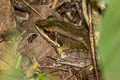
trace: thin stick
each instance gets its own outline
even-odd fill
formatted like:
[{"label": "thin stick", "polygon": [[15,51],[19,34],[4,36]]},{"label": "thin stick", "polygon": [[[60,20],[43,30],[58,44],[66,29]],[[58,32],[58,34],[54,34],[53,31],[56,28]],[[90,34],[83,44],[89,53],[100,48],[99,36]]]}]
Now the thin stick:
[{"label": "thin stick", "polygon": [[67,76],[65,80],[69,80],[75,75],[72,74],[68,76]]},{"label": "thin stick", "polygon": [[46,18],[42,16],[44,15],[42,15],[37,11],[36,10],[36,9],[32,7],[29,3],[24,0],[22,1],[29,7],[36,13],[43,19],[44,19]]},{"label": "thin stick", "polygon": [[61,68],[54,66],[39,66],[39,68],[48,68],[60,70],[66,72],[68,72],[68,70],[63,68]]},{"label": "thin stick", "polygon": [[39,64],[37,61],[35,61],[30,69],[26,72],[26,76],[29,77],[30,77],[32,72],[34,71],[38,68]]},{"label": "thin stick", "polygon": [[59,0],[54,0],[52,7],[52,9],[55,9],[57,4]]},{"label": "thin stick", "polygon": [[82,0],[82,4],[83,14],[85,18],[85,20],[87,24],[88,25],[89,25],[88,20],[87,9],[86,0]]},{"label": "thin stick", "polygon": [[92,59],[95,73],[96,80],[100,80],[99,77],[98,68],[97,67],[97,63],[95,51],[95,44],[93,32],[92,19],[92,13],[91,4],[90,0],[88,0],[88,11],[89,25],[89,35],[90,39],[91,53]]}]

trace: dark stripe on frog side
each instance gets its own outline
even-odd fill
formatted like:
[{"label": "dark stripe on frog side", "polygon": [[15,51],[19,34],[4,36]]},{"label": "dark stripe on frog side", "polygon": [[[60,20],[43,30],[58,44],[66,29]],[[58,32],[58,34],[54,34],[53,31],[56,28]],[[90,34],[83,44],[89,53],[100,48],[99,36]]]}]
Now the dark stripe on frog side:
[{"label": "dark stripe on frog side", "polygon": [[81,51],[86,51],[84,50],[88,51],[87,50],[86,46],[85,46],[81,43],[78,41],[72,39],[68,37],[66,37],[60,34],[57,34],[57,39],[58,45],[59,43],[62,47],[63,44],[70,44],[68,46],[71,48],[67,50],[66,48],[67,51],[77,52],[83,50]]}]

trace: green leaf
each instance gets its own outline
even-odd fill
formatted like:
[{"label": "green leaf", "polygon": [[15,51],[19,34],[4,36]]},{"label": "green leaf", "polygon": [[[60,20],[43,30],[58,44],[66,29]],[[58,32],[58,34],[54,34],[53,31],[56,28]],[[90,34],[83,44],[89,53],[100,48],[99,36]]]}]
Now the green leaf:
[{"label": "green leaf", "polygon": [[54,78],[50,78],[50,80],[57,80]]},{"label": "green leaf", "polygon": [[5,45],[5,49],[3,53],[2,54],[2,55],[0,59],[0,71],[1,69],[0,74],[0,80],[28,80],[28,79],[24,77],[21,67],[21,62],[22,56],[19,56],[18,58],[17,53],[18,46],[21,40],[22,39],[17,39],[20,37],[20,33],[16,30],[12,30],[14,31],[10,32],[6,43]]},{"label": "green leaf", "polygon": [[18,57],[16,65],[16,69],[20,68],[21,67],[22,57],[21,55],[19,56]]},{"label": "green leaf", "polygon": [[50,73],[47,69],[46,74],[47,75],[51,74]]},{"label": "green leaf", "polygon": [[45,80],[45,76],[43,74],[39,74],[39,76],[40,80]]},{"label": "green leaf", "polygon": [[120,62],[119,64],[120,58],[120,8],[119,10],[120,6],[120,0],[109,0],[108,3],[108,5],[106,11],[104,15],[104,18],[102,19],[101,32],[101,36],[99,44],[100,53],[99,55],[101,58],[103,77],[104,75],[105,80],[120,80]]}]

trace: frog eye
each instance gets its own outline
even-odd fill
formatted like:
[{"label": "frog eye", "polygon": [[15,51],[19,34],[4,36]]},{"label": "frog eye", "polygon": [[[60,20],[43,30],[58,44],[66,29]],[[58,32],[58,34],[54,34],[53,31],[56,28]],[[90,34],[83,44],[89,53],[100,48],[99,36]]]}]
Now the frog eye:
[{"label": "frog eye", "polygon": [[43,29],[43,31],[47,34],[48,34],[50,33],[51,32],[46,29]]}]

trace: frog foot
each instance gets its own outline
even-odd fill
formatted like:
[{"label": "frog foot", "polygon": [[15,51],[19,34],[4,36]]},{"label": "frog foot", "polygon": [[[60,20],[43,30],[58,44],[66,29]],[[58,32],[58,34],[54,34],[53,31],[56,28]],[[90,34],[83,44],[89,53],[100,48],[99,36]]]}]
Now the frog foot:
[{"label": "frog foot", "polygon": [[56,49],[57,53],[58,53],[58,57],[61,58],[61,54],[64,52],[64,48],[62,47],[60,47]]}]

